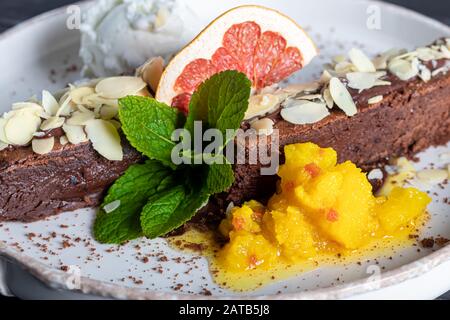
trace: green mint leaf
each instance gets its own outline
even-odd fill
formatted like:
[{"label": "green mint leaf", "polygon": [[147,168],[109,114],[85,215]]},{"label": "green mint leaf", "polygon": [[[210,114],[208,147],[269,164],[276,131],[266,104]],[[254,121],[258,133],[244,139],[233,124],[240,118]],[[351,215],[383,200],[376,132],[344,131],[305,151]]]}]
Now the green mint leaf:
[{"label": "green mint leaf", "polygon": [[207,167],[206,189],[208,193],[212,195],[215,194],[227,191],[232,185],[235,179],[234,174],[232,167],[228,162],[223,164],[212,164]]},{"label": "green mint leaf", "polygon": [[189,187],[179,186],[154,196],[150,198],[149,202],[144,208],[141,215],[141,224],[145,236],[151,239],[165,235],[181,226],[192,218],[196,214],[198,210],[206,204],[209,199],[209,194],[201,190],[190,190],[188,193]]},{"label": "green mint leaf", "polygon": [[120,107],[119,110],[119,117],[122,124],[122,129],[133,147],[151,159],[160,161],[167,166],[175,167],[171,160],[171,153],[175,143],[171,140],[171,136],[174,130],[177,129],[180,121],[180,115],[176,108],[170,107],[151,98],[134,96],[129,96],[119,100]]},{"label": "green mint leaf", "polygon": [[[144,235],[150,238],[153,238],[164,235],[181,226],[192,218],[197,212],[202,207],[206,204],[209,199],[210,195],[227,191],[234,181],[234,176],[232,168],[228,162],[223,164],[215,164],[193,168],[186,167],[183,172],[184,176],[178,180],[188,181],[189,185],[173,187],[172,189],[161,192],[151,197],[148,203],[144,208],[141,215],[141,223]],[[197,184],[194,182],[201,179]]]},{"label": "green mint leaf", "polygon": [[[94,234],[96,239],[102,243],[108,243],[119,244],[138,237],[142,235],[142,231],[140,221],[140,214],[149,197],[165,189],[175,185],[174,172],[157,161],[150,160],[143,164],[135,165],[131,166],[121,178],[119,178],[109,190],[98,213],[94,226]],[[120,206],[112,212],[106,213],[102,208],[106,205],[118,200],[120,201]]]},{"label": "green mint leaf", "polygon": [[[141,215],[141,224],[144,235],[150,238],[154,238],[171,231],[176,227],[172,227],[173,223],[171,220],[173,219],[174,213],[177,208],[185,198],[185,191],[184,186],[180,185],[168,190],[159,193],[149,198],[147,205],[143,209]],[[182,219],[180,220],[184,221],[186,220]]]},{"label": "green mint leaf", "polygon": [[236,71],[225,71],[213,76],[202,84],[193,95],[189,107],[189,113],[185,126],[193,135],[194,121],[203,121],[207,127],[219,129],[224,134],[229,129],[238,129],[240,126],[248,107],[248,102],[251,90],[251,82],[244,74]]},{"label": "green mint leaf", "polygon": [[180,227],[185,223],[192,219],[199,210],[206,205],[211,195],[203,190],[191,190],[191,192],[187,194],[183,202],[180,204],[172,215],[166,226],[167,226],[166,230],[160,234],[165,234]]}]

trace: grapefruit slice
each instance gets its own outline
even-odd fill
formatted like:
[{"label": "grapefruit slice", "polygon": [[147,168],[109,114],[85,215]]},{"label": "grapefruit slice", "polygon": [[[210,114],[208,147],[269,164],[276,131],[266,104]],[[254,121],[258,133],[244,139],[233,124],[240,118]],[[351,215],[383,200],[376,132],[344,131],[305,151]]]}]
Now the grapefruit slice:
[{"label": "grapefruit slice", "polygon": [[278,83],[306,65],[317,55],[317,49],[313,42],[301,27],[288,17],[274,10],[259,6],[250,5],[238,7],[227,12],[220,16],[201,32],[197,37],[172,59],[162,75],[156,94],[156,99],[178,108],[187,113],[190,99],[192,94],[200,84],[215,74],[227,70],[235,70],[245,73],[252,82],[253,86],[256,90]]}]

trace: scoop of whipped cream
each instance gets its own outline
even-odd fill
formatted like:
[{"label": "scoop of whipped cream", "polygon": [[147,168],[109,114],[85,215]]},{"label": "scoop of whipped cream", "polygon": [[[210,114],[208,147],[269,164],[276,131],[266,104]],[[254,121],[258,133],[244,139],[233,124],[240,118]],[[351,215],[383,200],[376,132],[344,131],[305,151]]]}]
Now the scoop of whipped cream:
[{"label": "scoop of whipped cream", "polygon": [[162,56],[166,61],[175,53],[195,37],[200,30],[199,20],[190,8],[187,0],[99,0],[85,10],[81,27],[81,44],[80,55],[84,63],[84,75],[92,77],[101,77],[133,73],[135,69],[151,57]]}]

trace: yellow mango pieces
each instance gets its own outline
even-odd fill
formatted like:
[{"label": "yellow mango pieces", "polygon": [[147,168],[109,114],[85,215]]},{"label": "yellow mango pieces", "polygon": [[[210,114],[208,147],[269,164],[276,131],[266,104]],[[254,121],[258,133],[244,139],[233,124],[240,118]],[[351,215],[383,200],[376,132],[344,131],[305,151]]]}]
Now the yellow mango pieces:
[{"label": "yellow mango pieces", "polygon": [[296,263],[325,253],[329,247],[353,250],[361,248],[375,239],[390,235],[411,224],[424,213],[431,200],[427,194],[416,189],[395,187],[387,197],[376,198],[372,192],[372,187],[364,173],[352,163],[348,161],[337,165],[337,154],[333,149],[320,147],[312,143],[305,143],[285,146],[286,163],[280,167],[278,174],[281,179],[277,193],[269,201],[266,207],[255,201],[251,201],[240,207],[233,208],[229,217],[223,220],[219,229],[230,240],[219,253],[219,260],[227,270],[243,271],[257,268],[267,270],[281,263]]}]

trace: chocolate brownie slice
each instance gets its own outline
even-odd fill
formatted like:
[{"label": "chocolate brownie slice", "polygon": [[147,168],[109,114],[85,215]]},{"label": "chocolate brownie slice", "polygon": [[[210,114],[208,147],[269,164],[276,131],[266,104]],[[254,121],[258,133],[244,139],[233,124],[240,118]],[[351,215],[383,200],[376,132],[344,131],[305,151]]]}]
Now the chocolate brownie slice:
[{"label": "chocolate brownie slice", "polygon": [[52,152],[44,155],[35,154],[30,147],[10,147],[0,152],[0,221],[12,220],[27,221],[37,220],[66,211],[70,211],[86,207],[94,207],[100,204],[104,193],[111,184],[124,173],[129,166],[142,160],[141,154],[131,147],[126,139],[122,139],[123,152],[124,156],[122,161],[109,161],[94,150],[90,142],[63,145],[56,143]]}]

